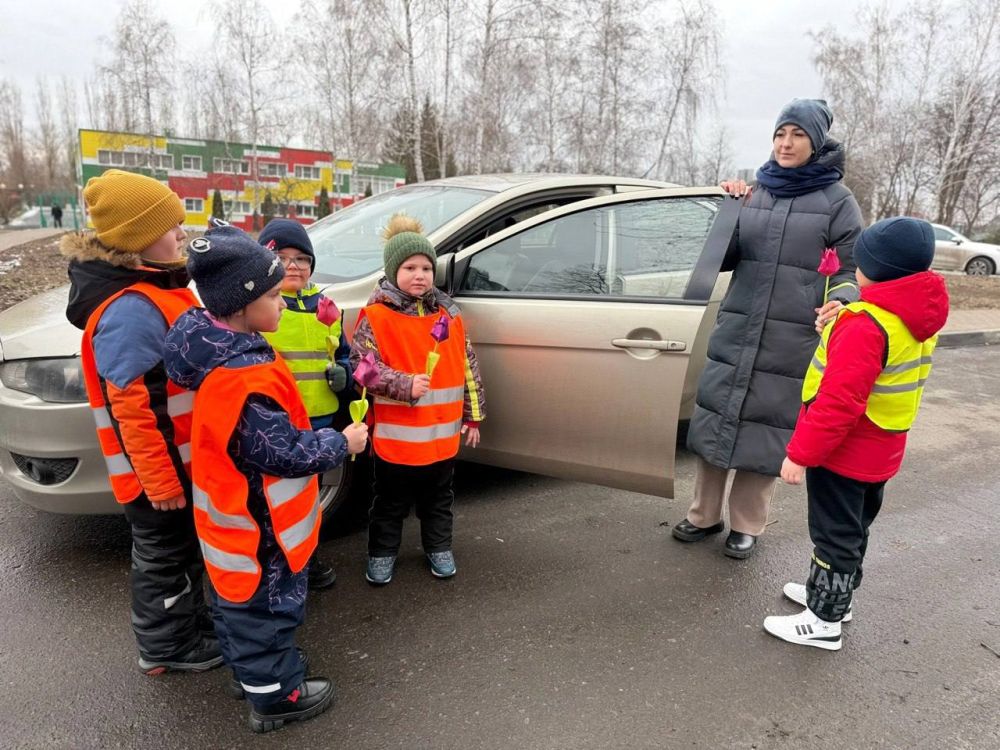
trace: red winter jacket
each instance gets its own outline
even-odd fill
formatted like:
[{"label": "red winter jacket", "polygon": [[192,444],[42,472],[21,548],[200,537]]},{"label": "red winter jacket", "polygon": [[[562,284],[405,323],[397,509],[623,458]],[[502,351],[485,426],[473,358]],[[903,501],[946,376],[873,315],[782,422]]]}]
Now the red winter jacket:
[{"label": "red winter jacket", "polygon": [[[788,457],[795,463],[810,467],[820,466],[847,477],[866,482],[879,482],[891,478],[898,471],[904,455],[907,433],[884,431],[865,416],[868,396],[884,365],[888,343],[882,331],[868,315],[844,312],[837,320],[828,342],[826,367],[817,396],[810,405],[803,407],[787,450]],[[875,283],[861,289],[861,300],[878,306],[900,317],[915,338],[923,342],[939,331],[946,322],[949,306],[947,290],[942,276],[928,271],[891,281]]]}]

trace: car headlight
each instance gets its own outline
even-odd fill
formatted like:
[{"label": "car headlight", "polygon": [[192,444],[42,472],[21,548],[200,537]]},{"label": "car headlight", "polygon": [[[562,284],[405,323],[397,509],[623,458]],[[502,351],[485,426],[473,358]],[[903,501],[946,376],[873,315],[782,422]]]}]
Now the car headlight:
[{"label": "car headlight", "polygon": [[0,363],[0,380],[6,388],[32,394],[44,401],[56,403],[71,403],[87,401],[86,391],[80,357],[14,360]]}]

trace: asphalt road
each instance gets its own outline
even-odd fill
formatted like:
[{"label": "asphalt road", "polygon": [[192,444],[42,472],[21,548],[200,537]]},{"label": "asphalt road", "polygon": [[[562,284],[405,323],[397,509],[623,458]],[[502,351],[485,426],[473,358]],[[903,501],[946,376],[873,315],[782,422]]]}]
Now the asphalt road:
[{"label": "asphalt road", "polygon": [[[997,542],[1000,537],[1000,347],[941,351],[903,472],[889,485],[884,511],[874,526],[864,582],[839,654],[791,646],[767,636],[760,627],[764,615],[795,611],[779,594],[784,581],[804,578],[809,548],[802,488],[780,488],[760,551],[748,562],[722,557],[721,538],[693,546],[675,543],[668,526],[682,519],[687,503],[469,466],[459,474],[456,535],[459,575],[449,582],[434,581],[422,564],[414,521],[409,521],[401,567],[390,586],[374,591],[363,582],[364,537],[357,533],[323,545],[342,576],[333,590],[313,596],[301,639],[318,671],[336,679],[338,703],[320,719],[261,737],[253,736],[245,724],[246,707],[221,692],[227,672],[147,678],[137,672],[127,613],[129,534],[121,518],[74,518],[42,514],[20,504],[0,487],[0,746],[23,748],[406,748],[903,748],[999,748],[1000,744],[1000,595]],[[679,464],[678,498],[690,497],[693,462],[684,454]]]}]

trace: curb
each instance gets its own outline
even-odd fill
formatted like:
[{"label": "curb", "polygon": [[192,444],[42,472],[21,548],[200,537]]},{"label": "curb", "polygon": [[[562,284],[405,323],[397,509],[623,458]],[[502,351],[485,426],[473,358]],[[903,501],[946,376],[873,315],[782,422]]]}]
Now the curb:
[{"label": "curb", "polygon": [[993,329],[989,330],[948,332],[939,334],[937,347],[952,348],[979,346],[988,346],[1000,344],[1000,329]]}]

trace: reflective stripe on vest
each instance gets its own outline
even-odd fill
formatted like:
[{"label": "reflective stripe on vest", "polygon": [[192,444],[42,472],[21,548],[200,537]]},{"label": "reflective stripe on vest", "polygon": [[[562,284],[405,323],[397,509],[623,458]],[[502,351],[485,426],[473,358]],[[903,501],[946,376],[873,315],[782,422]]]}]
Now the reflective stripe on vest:
[{"label": "reflective stripe on vest", "polygon": [[[109,305],[125,293],[139,293],[159,310],[168,327],[186,310],[199,304],[196,298],[189,289],[165,290],[145,282],[139,282],[109,297],[92,313],[87,322],[81,342],[81,361],[89,403],[95,422],[98,438],[105,460],[113,493],[118,503],[128,503],[135,499],[143,490],[126,451],[119,440],[111,410],[104,397],[104,383],[97,370],[93,347],[93,338],[102,315]],[[189,445],[194,394],[179,387],[168,380],[166,385],[167,411],[173,425],[173,443],[189,476],[191,471]]]},{"label": "reflective stripe on vest", "polygon": [[[841,315],[867,314],[876,322],[887,337],[888,354],[885,365],[877,378],[867,402],[866,415],[871,421],[883,429],[891,431],[906,431],[911,427],[918,411],[926,382],[932,366],[932,356],[937,340],[935,336],[923,342],[916,340],[899,317],[875,305],[865,302],[855,302],[845,307]],[[802,396],[805,403],[810,403],[818,394],[823,375],[826,369],[827,345],[836,321],[825,329],[804,379]]]},{"label": "reflective stripe on vest", "polygon": [[[373,449],[378,456],[389,462],[408,465],[426,465],[453,457],[458,453],[462,423],[466,371],[464,326],[460,316],[450,319],[449,338],[438,345],[439,360],[431,379],[431,389],[414,404],[397,402],[383,397],[376,398],[374,411],[375,425],[372,437]],[[376,303],[363,309],[361,315],[369,320],[383,362],[391,368],[409,373],[425,373],[427,354],[435,347],[430,332],[440,313],[423,316],[406,315]]]},{"label": "reflective stripe on vest", "polygon": [[327,383],[325,372],[332,359],[328,347],[328,338],[332,343],[334,353],[339,343],[342,327],[340,319],[328,327],[320,322],[314,312],[306,312],[301,298],[319,296],[323,293],[314,286],[298,295],[282,294],[289,309],[282,314],[277,331],[263,334],[265,338],[282,357],[294,377],[309,417],[330,415],[338,411],[340,402]]},{"label": "reflective stripe on vest", "polygon": [[[294,425],[300,429],[309,429],[309,420],[294,380],[280,357],[275,362],[234,369],[216,368],[204,380],[196,395],[192,439],[195,526],[201,543],[207,572],[218,594],[228,601],[241,602],[248,600],[260,586],[261,572],[257,552],[261,531],[248,510],[249,489],[246,478],[236,467],[228,451],[229,442],[250,393],[268,396],[285,409]],[[298,572],[304,568],[317,543],[321,523],[317,477],[285,478],[262,475],[264,494],[276,539],[293,571]]]}]

